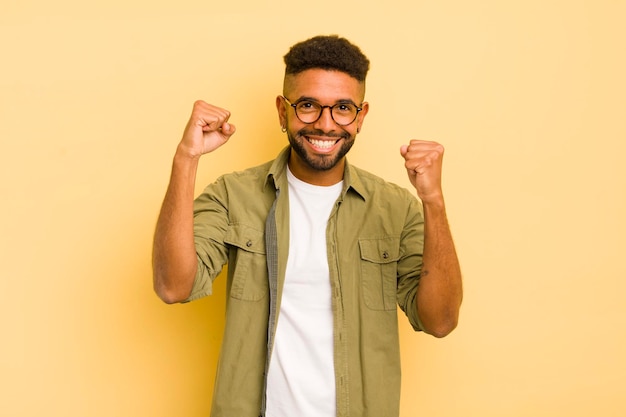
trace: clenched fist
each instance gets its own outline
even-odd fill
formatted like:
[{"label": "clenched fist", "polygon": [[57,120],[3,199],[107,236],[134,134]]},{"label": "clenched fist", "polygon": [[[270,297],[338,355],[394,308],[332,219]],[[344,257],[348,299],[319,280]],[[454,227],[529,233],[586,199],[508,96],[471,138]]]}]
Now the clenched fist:
[{"label": "clenched fist", "polygon": [[202,155],[213,151],[228,141],[230,137],[234,134],[236,129],[234,125],[228,123],[230,116],[230,112],[226,110],[212,105],[198,99],[194,104],[191,116],[187,124],[181,141],[179,145],[179,150],[188,156],[196,158]]},{"label": "clenched fist", "polygon": [[415,140],[411,140],[409,145],[403,145],[400,150],[401,155],[405,160],[405,165],[410,181],[417,191],[417,194],[424,203],[438,203],[443,200],[443,196],[441,184],[442,162],[444,151],[444,147],[438,143],[429,141]]}]

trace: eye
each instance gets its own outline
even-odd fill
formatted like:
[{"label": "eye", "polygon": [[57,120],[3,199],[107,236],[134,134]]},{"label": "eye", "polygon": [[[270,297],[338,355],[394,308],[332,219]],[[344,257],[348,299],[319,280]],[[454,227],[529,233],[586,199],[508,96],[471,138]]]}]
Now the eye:
[{"label": "eye", "polygon": [[315,103],[308,101],[302,101],[298,103],[297,104],[297,110],[304,112],[315,112],[319,111],[319,107],[320,106]]},{"label": "eye", "polygon": [[349,104],[337,104],[335,108],[337,112],[349,114],[353,112],[355,108],[354,107],[353,105]]}]

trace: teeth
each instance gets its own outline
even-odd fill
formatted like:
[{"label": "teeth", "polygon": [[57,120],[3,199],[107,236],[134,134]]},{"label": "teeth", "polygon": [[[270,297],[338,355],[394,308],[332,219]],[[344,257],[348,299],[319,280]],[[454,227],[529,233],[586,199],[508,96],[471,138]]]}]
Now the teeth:
[{"label": "teeth", "polygon": [[336,142],[334,141],[327,141],[319,140],[309,139],[309,142],[313,145],[318,148],[325,149],[331,148]]}]

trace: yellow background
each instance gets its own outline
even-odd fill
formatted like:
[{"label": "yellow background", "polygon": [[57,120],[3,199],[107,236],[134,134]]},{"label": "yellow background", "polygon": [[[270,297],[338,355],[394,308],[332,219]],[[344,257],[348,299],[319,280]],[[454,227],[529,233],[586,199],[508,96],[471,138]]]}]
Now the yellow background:
[{"label": "yellow background", "polygon": [[466,292],[459,329],[443,341],[412,332],[404,319],[401,328],[403,368],[402,416],[604,416],[626,416],[626,282],[626,59],[625,1],[489,1],[313,2],[236,0],[216,2],[194,0],[166,1],[3,0],[0,9],[0,290],[0,416],[38,416],[207,416],[223,323],[224,279],[218,279],[216,296],[186,305],[166,306],[152,293],[150,259],[153,228],[168,179],[171,159],[194,100],[200,98],[231,110],[238,132],[226,146],[202,160],[197,191],[220,174],[269,160],[286,144],[275,114],[274,97],[281,93],[282,57],[291,44],[317,34],[339,33],[359,44],[372,61],[366,96],[372,107],[350,158],[353,163],[409,187],[398,148],[412,138],[438,140],[446,146],[444,181],[450,219],[463,268]]}]

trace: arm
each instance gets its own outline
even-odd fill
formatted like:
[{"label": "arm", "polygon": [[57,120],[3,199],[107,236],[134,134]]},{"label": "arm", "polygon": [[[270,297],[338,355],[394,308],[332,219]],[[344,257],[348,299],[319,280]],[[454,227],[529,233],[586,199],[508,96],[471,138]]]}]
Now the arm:
[{"label": "arm", "polygon": [[410,181],[416,189],[424,207],[424,241],[423,266],[416,299],[416,306],[418,314],[426,332],[437,337],[443,337],[450,333],[457,325],[463,293],[460,267],[447,219],[441,184],[441,168],[444,149],[438,143],[414,140],[401,148]]},{"label": "arm", "polygon": [[155,291],[161,299],[167,303],[179,302],[188,298],[192,289],[197,268],[197,258],[195,249],[193,229],[193,207],[195,180],[199,159],[203,154],[211,152],[224,144],[235,131],[235,126],[227,122],[230,116],[230,112],[198,100],[194,105],[193,111],[185,129],[182,139],[178,146],[174,157],[170,181],[157,222],[153,250],[153,283]]}]

